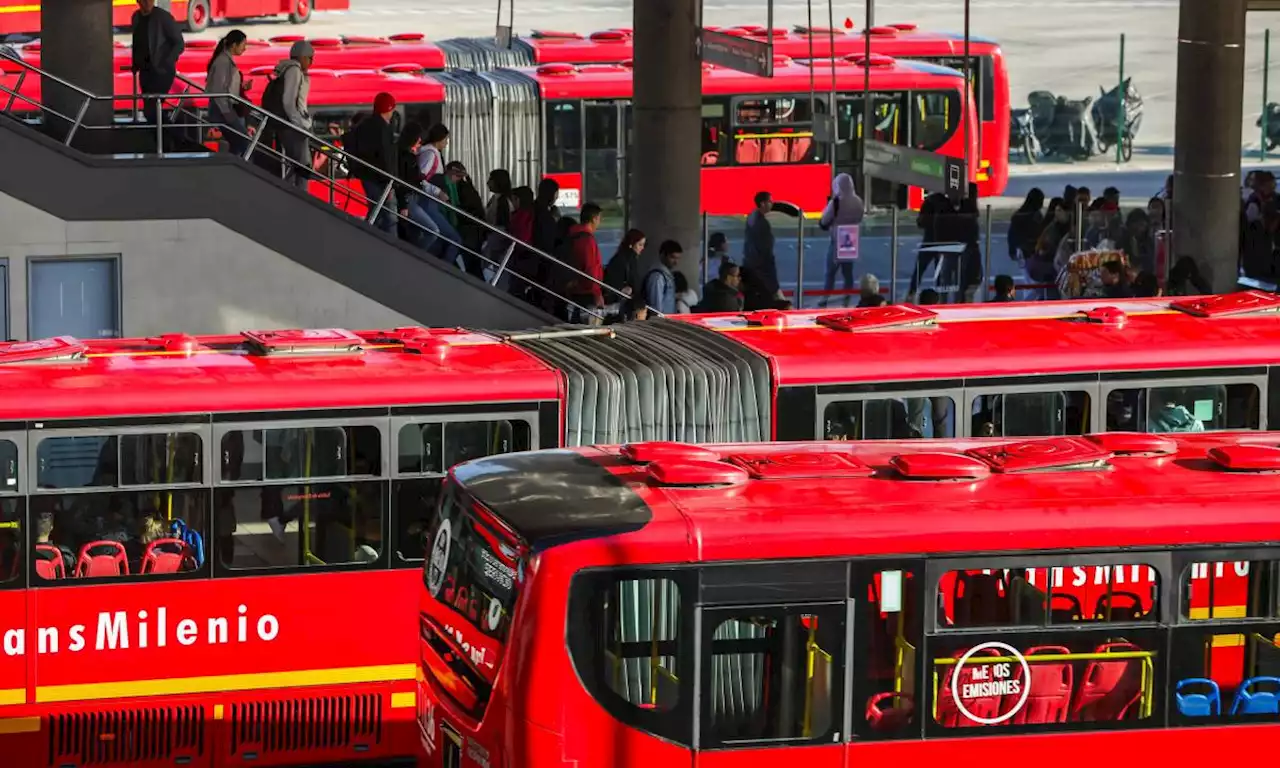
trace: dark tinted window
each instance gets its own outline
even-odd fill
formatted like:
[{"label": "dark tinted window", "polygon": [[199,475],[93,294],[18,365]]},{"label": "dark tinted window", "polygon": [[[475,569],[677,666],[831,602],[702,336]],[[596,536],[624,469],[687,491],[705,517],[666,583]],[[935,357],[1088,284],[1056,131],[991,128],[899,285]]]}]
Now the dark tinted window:
[{"label": "dark tinted window", "polygon": [[963,114],[958,91],[917,91],[912,93],[910,99],[911,145],[918,149],[933,151],[942,147],[960,127]]},{"label": "dark tinted window", "polygon": [[185,484],[202,482],[202,440],[198,434],[177,432],[144,434],[53,437],[42,439],[36,449],[37,486],[42,489],[64,489],[124,486]]},{"label": "dark tinted window", "polygon": [[381,481],[359,482],[319,482],[219,489],[215,528],[223,564],[234,569],[269,568],[350,564],[372,564],[378,560],[383,549],[382,538],[386,484]]},{"label": "dark tinted window", "polygon": [[1260,397],[1257,385],[1244,383],[1224,385],[1206,385],[1119,389],[1109,393],[1107,401],[1107,430],[1162,433],[1222,430],[1252,430],[1260,428]]},{"label": "dark tinted window", "polygon": [[522,421],[494,420],[487,421],[448,422],[444,424],[444,455],[446,468],[469,460],[486,456],[527,450],[531,449],[529,425]]},{"label": "dark tinted window", "polygon": [[408,480],[397,480],[394,484],[392,504],[393,536],[396,556],[399,561],[417,562],[423,559],[427,544],[426,536],[439,499],[443,483],[438,477]]},{"label": "dark tinted window", "polygon": [[12,441],[0,440],[0,494],[7,493],[17,493],[22,489],[18,476],[18,453],[17,446]]},{"label": "dark tinted window", "polygon": [[262,480],[279,480],[353,476],[376,476],[382,473],[380,432],[373,425],[285,428],[233,431],[224,435],[221,442],[221,477],[223,482]]},{"label": "dark tinted window", "polygon": [[23,500],[15,497],[0,498],[0,584],[17,582],[22,578],[24,539],[22,525]]},{"label": "dark tinted window", "polygon": [[560,101],[546,103],[547,130],[545,135],[547,156],[547,173],[577,173],[582,171],[582,128],[581,103],[577,101]]},{"label": "dark tinted window", "polygon": [[1079,435],[1089,433],[1091,405],[1088,393],[1079,391],[1011,393],[980,396],[973,401],[971,435],[977,437],[999,437]]},{"label": "dark tinted window", "polygon": [[933,396],[850,401],[829,403],[824,410],[824,440],[866,440],[932,438],[955,437],[954,401],[950,397]]}]

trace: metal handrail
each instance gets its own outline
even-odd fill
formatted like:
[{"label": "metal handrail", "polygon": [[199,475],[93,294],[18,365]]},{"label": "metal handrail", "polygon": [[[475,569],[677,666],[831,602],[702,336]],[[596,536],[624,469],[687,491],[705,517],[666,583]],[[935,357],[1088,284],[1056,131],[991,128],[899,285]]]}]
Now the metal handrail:
[{"label": "metal handrail", "polygon": [[[141,99],[184,102],[200,99],[208,100],[226,98],[261,116],[252,132],[246,135],[222,123],[210,123],[250,141],[241,159],[250,160],[255,151],[264,151],[298,167],[311,178],[315,176],[314,168],[309,163],[305,166],[275,150],[259,145],[263,131],[273,120],[321,147],[332,159],[335,154],[346,162],[348,169],[357,164],[385,182],[385,189],[379,200],[375,201],[352,189],[345,190],[367,203],[374,203],[367,220],[371,223],[376,222],[396,186],[424,195],[422,190],[370,164],[282,117],[274,114],[237,94],[211,93],[180,73],[177,77],[194,92],[101,96],[74,85],[0,49],[0,56],[18,65],[23,70],[13,91],[0,83],[0,90],[10,96],[7,113],[14,97],[38,107],[72,124],[63,143],[69,146],[78,130],[118,129],[117,126],[83,126],[84,118],[92,102],[130,100],[135,105]],[[603,320],[605,314],[592,307],[584,307],[557,293],[552,289],[506,268],[516,249],[520,248],[589,281],[601,289],[602,293],[625,302],[629,296],[569,264],[454,206],[450,202],[434,199],[435,203],[478,225],[489,234],[495,233],[509,242],[501,261],[497,262],[437,233],[431,234],[494,267],[496,271],[489,283],[496,285],[504,272],[521,280],[526,284],[593,317]],[[84,100],[75,118],[69,118],[16,91],[28,71],[46,77],[80,95]],[[158,110],[160,117],[155,127],[159,153],[163,155],[163,110]],[[407,222],[424,232],[428,231],[393,208],[390,212],[397,220]],[[663,313],[650,306],[649,311],[659,316]],[[189,126],[169,124],[169,128]]]}]

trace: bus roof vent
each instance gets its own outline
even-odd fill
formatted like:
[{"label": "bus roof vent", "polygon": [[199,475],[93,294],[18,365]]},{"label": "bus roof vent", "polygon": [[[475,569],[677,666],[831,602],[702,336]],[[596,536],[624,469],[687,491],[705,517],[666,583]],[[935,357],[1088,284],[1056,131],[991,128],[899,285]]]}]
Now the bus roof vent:
[{"label": "bus roof vent", "polygon": [[768,309],[757,310],[741,315],[742,319],[746,322],[749,327],[765,327],[782,328],[787,326],[788,322],[788,317],[786,313],[780,310]]},{"label": "bus roof vent", "polygon": [[669,462],[694,461],[717,462],[721,455],[709,449],[685,443],[661,441],[624,444],[620,450],[621,457],[632,463],[643,464],[660,461]]},{"label": "bus roof vent", "polygon": [[172,334],[164,334],[146,339],[147,344],[167,352],[176,352],[191,353],[201,346],[200,341],[196,338],[186,334],[174,333]]},{"label": "bus roof vent", "polygon": [[1112,432],[1090,435],[1086,438],[1108,452],[1118,457],[1154,457],[1176,455],[1178,448],[1176,442],[1170,438],[1152,434]]},{"label": "bus roof vent", "polygon": [[607,30],[593,33],[588,37],[592,42],[611,43],[620,43],[629,41],[630,35],[623,30]]},{"label": "bus roof vent", "polygon": [[255,39],[248,39],[246,43],[248,47],[268,47],[272,44],[267,40]]},{"label": "bus roof vent", "polygon": [[275,65],[261,65],[256,67],[251,68],[249,74],[256,77],[259,76],[267,76],[274,73]]},{"label": "bus roof vent", "polygon": [[919,453],[896,455],[890,459],[890,466],[904,478],[911,480],[930,481],[974,481],[984,479],[990,475],[991,469],[987,463],[975,457],[957,453],[939,452],[923,452]]},{"label": "bus roof vent", "polygon": [[918,25],[911,23],[896,23],[888,25],[888,26],[900,31],[910,32],[918,29]]},{"label": "bus roof vent", "polygon": [[290,329],[271,331],[246,331],[242,334],[254,352],[265,355],[314,355],[360,353],[365,342],[354,333],[341,329]]},{"label": "bus roof vent", "polygon": [[344,41],[339,38],[313,38],[310,41],[313,46],[319,48],[334,48],[341,47]]},{"label": "bus roof vent", "polygon": [[738,37],[747,37],[752,34],[750,30],[740,27],[732,27],[730,28],[722,28],[715,31],[728,35]]},{"label": "bus roof vent", "polygon": [[389,45],[391,39],[374,36],[358,35],[343,35],[342,40],[345,45]]},{"label": "bus roof vent", "polygon": [[648,465],[647,471],[649,479],[653,484],[661,486],[706,487],[743,485],[749,481],[749,475],[744,469],[722,461],[678,461],[656,462]]},{"label": "bus roof vent", "polygon": [[902,304],[850,310],[846,312],[819,315],[816,319],[817,324],[833,330],[852,332],[931,325],[937,323],[938,315],[934,312],[916,305]]},{"label": "bus roof vent", "polygon": [[800,35],[825,36],[835,35],[838,36],[843,36],[847,34],[846,30],[837,28],[821,27],[807,27],[803,25],[796,25],[794,28],[795,33]]},{"label": "bus roof vent", "polygon": [[1099,469],[1106,467],[1113,454],[1092,441],[1077,437],[1059,437],[995,445],[972,449],[965,453],[986,462],[994,472],[1006,474]]},{"label": "bus roof vent", "polygon": [[764,455],[739,455],[727,457],[727,461],[746,470],[754,479],[775,480],[818,478],[858,478],[874,476],[874,469],[850,454],[831,452],[801,452]]},{"label": "bus roof vent", "polygon": [[209,50],[215,48],[218,42],[214,40],[197,39],[188,41],[185,44],[185,48],[192,50]]},{"label": "bus roof vent", "polygon": [[1272,473],[1280,471],[1280,447],[1264,445],[1230,445],[1211,449],[1207,456],[1221,469],[1232,472]]},{"label": "bus roof vent", "polygon": [[400,33],[389,35],[387,39],[393,42],[422,42],[425,38],[425,34],[418,32],[409,32],[407,33]]},{"label": "bus roof vent", "polygon": [[9,365],[70,362],[83,360],[88,346],[70,335],[30,341],[0,343],[0,365]]},{"label": "bus roof vent", "polygon": [[789,32],[784,28],[774,28],[770,31],[761,26],[747,31],[748,36],[755,37],[760,37],[783,38],[788,36]]},{"label": "bus roof vent", "polygon": [[577,73],[578,69],[575,65],[564,63],[554,63],[540,66],[536,69],[539,75],[556,77],[571,76]]},{"label": "bus roof vent", "polygon": [[305,36],[297,34],[287,34],[285,35],[279,35],[268,38],[269,41],[274,44],[290,44],[304,40]]},{"label": "bus roof vent", "polygon": [[893,57],[882,54],[872,53],[869,57],[864,54],[854,54],[847,58],[853,63],[858,66],[877,68],[886,68],[894,66],[896,62]]},{"label": "bus roof vent", "polygon": [[1128,318],[1124,311],[1116,307],[1106,306],[1081,311],[1065,319],[1075,322],[1119,328],[1124,327],[1127,323]]},{"label": "bus roof vent", "polygon": [[874,36],[891,36],[896,35],[899,31],[895,26],[875,26],[868,29],[868,33]]},{"label": "bus roof vent", "polygon": [[1172,302],[1170,308],[1198,317],[1211,318],[1280,311],[1280,295],[1253,290],[1227,294],[1199,297]]},{"label": "bus roof vent", "polygon": [[774,61],[775,67],[787,67],[792,65],[793,61],[792,57],[782,54],[774,54]]},{"label": "bus roof vent", "polygon": [[387,65],[381,68],[382,72],[388,74],[412,74],[422,72],[423,68],[420,64],[409,62],[401,62]]}]

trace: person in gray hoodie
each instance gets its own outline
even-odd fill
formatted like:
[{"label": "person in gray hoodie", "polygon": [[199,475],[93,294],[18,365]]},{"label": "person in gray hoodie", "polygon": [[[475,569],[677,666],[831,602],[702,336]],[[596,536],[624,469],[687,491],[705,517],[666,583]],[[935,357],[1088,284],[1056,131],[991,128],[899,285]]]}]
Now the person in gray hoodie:
[{"label": "person in gray hoodie", "polygon": [[[243,54],[247,46],[247,36],[240,30],[232,30],[219,41],[209,62],[206,89],[210,93],[220,93],[243,97],[243,86],[242,75],[235,63],[235,58]],[[222,134],[232,152],[242,156],[249,143],[245,118],[248,109],[243,103],[227,97],[211,98],[210,119],[224,126]]]},{"label": "person in gray hoodie", "polygon": [[[308,107],[310,84],[308,72],[313,64],[315,52],[311,43],[302,39],[291,46],[290,58],[282,60],[276,65],[274,76],[282,81],[281,100],[279,116],[295,127],[309,132],[313,126]],[[312,158],[308,139],[305,134],[286,129],[278,133],[283,154],[290,159],[288,175],[299,188],[306,190],[309,182]],[[264,104],[269,111],[273,105]]]},{"label": "person in gray hoodie", "polygon": [[[844,306],[849,305],[854,283],[853,277],[854,260],[838,260],[840,228],[845,226],[860,225],[864,217],[864,204],[856,191],[853,179],[848,173],[841,173],[832,181],[832,195],[819,221],[820,229],[830,232],[830,242],[823,289],[828,292],[834,289],[835,278],[838,271],[843,273],[843,288],[847,292],[844,298]],[[831,296],[829,292],[823,302],[829,304]]]}]

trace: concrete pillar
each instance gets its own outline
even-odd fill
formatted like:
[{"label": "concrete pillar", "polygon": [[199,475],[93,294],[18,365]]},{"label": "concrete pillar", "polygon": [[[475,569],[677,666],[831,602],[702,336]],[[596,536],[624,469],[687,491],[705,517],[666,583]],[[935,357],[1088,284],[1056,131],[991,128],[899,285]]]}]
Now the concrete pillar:
[{"label": "concrete pillar", "polygon": [[1176,256],[1192,255],[1215,292],[1229,292],[1237,285],[1239,238],[1241,150],[1247,0],[1182,0],[1179,21],[1173,222]]},{"label": "concrete pillar", "polygon": [[[112,5],[104,0],[42,0],[41,65],[47,72],[92,93],[106,95],[113,94],[114,77],[113,66]],[[84,101],[83,96],[45,77],[41,86],[42,100],[52,110],[74,119]],[[112,106],[110,102],[98,102],[91,105],[86,117],[86,124],[105,125],[112,121]],[[64,136],[69,124],[50,116],[46,123],[50,132],[59,137]],[[78,135],[77,145],[90,137]]]},{"label": "concrete pillar", "polygon": [[695,43],[699,21],[699,0],[645,0],[634,2],[634,78],[633,137],[629,153],[632,178],[629,203],[632,226],[646,233],[648,257],[654,260],[661,241],[673,238],[684,246],[684,258],[679,267],[692,286],[700,281],[700,176],[701,64],[696,54]]}]

